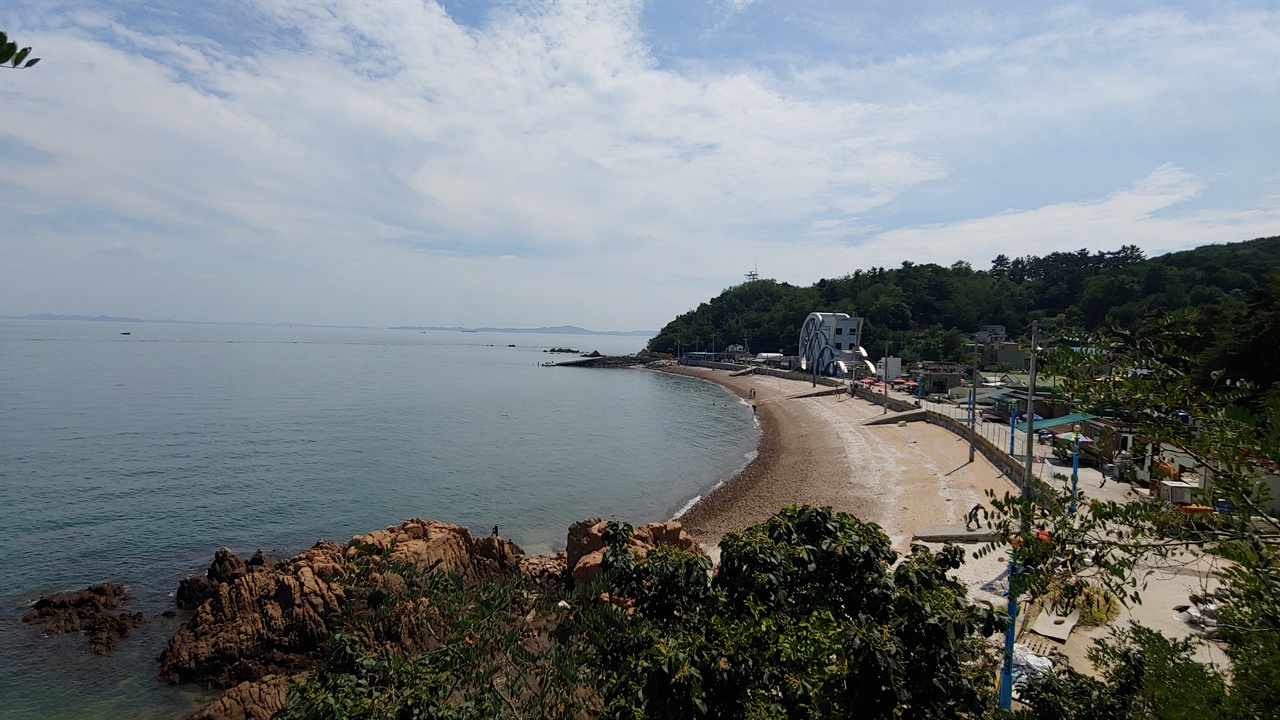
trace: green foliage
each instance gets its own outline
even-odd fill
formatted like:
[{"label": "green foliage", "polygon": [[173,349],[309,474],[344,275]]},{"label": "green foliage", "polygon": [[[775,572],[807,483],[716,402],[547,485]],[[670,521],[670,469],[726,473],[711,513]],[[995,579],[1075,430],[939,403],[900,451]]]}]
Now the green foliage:
[{"label": "green foliage", "polygon": [[31,46],[19,49],[16,43],[9,41],[7,36],[4,32],[0,32],[0,67],[12,69],[24,69],[32,67],[39,62],[40,58],[27,59],[32,50]]},{"label": "green foliage", "polygon": [[1268,276],[1280,273],[1280,236],[1213,246],[1148,259],[1133,245],[1110,252],[1058,252],[1041,257],[995,258],[989,271],[975,271],[964,263],[944,266],[904,262],[900,268],[870,268],[801,288],[767,279],[743,283],[671,321],[649,344],[654,351],[707,350],[745,341],[752,352],[794,352],[805,315],[815,311],[856,313],[868,319],[862,345],[873,354],[889,344],[893,353],[907,360],[967,360],[971,335],[983,324],[1004,324],[1013,338],[1024,336],[1033,320],[1040,320],[1048,332],[1108,326],[1137,328],[1147,316],[1185,308],[1202,308],[1203,367],[1214,367],[1214,351],[1246,366],[1236,376],[1260,377],[1280,361],[1275,353],[1242,351],[1264,349],[1268,338],[1277,337],[1276,314],[1259,313],[1252,303],[1267,301],[1258,293],[1276,285]]},{"label": "green foliage", "polygon": [[1232,662],[1233,704],[1248,716],[1280,718],[1280,554],[1273,545],[1266,544],[1256,537],[1227,549],[1225,554],[1237,563],[1220,573],[1221,588],[1209,597],[1219,606],[1219,635],[1226,645],[1226,651]]},{"label": "green foliage", "polygon": [[538,586],[518,571],[467,585],[458,576],[433,571],[418,573],[412,567],[387,565],[379,554],[358,557],[369,572],[350,572],[343,581],[349,604],[329,642],[330,654],[305,680],[290,687],[289,708],[276,716],[284,720],[359,718],[437,718],[448,720],[495,718],[578,718],[592,716],[598,709],[588,665],[594,654],[568,631],[574,616],[559,601],[587,602],[582,598]]},{"label": "green foliage", "polygon": [[1099,673],[1101,681],[1070,669],[1030,680],[1021,697],[1031,710],[1018,713],[1016,717],[1041,720],[1102,720],[1106,718],[1126,718],[1136,720],[1199,720],[1205,718],[1254,717],[1233,712],[1225,679],[1219,672],[1193,660],[1194,646],[1189,640],[1170,640],[1157,632],[1133,623],[1128,628],[1113,631],[1110,637],[1096,640],[1088,655]]},{"label": "green foliage", "polygon": [[991,659],[984,638],[1002,629],[1005,617],[988,606],[969,603],[963,586],[946,576],[962,562],[962,551],[949,547],[937,555],[919,545],[894,569],[895,555],[880,528],[832,510],[792,506],[759,525],[725,536],[719,573],[709,578],[705,562],[669,549],[658,549],[639,559],[624,548],[628,528],[616,527],[607,559],[611,595],[634,598],[634,608],[600,616],[592,630],[606,683],[606,718],[934,718],[984,715],[992,708]]}]

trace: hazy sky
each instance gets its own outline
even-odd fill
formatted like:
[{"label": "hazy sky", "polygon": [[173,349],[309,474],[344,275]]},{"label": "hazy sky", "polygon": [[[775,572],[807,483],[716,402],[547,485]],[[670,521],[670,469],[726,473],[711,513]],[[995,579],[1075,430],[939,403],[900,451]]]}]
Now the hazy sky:
[{"label": "hazy sky", "polygon": [[6,0],[0,7],[0,28],[44,59],[29,71],[0,70],[0,314],[53,313],[316,324],[530,326],[568,323],[595,329],[655,328],[737,282],[758,263],[760,275],[801,285],[874,266],[965,260],[984,270],[994,257],[1137,244],[1149,254],[1280,233],[1280,12],[1276,3],[821,2],[726,0],[663,2],[235,2],[109,3]]}]

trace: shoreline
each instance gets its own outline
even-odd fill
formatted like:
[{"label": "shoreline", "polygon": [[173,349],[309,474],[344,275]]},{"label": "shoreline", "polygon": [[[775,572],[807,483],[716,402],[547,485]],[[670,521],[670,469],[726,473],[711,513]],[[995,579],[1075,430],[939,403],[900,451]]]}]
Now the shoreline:
[{"label": "shoreline", "polygon": [[[679,365],[660,370],[717,383],[755,406],[761,430],[756,457],[747,466],[698,500],[679,518],[686,529],[706,547],[714,547],[724,534],[762,521],[792,503],[828,506],[880,525],[900,553],[909,550],[913,533],[924,526],[962,522],[966,512],[992,488],[1000,494],[1014,486],[980,454],[973,463],[968,463],[968,443],[943,428],[920,422],[892,425],[866,426],[861,422],[881,414],[880,405],[842,395],[797,398],[813,389],[808,382],[751,374],[733,378],[728,371]],[[754,388],[757,397],[747,399]]]}]

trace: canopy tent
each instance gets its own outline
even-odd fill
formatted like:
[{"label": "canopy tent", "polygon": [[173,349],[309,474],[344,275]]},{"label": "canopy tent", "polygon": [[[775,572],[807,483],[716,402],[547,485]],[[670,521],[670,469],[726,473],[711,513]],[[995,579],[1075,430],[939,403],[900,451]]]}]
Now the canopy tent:
[{"label": "canopy tent", "polygon": [[[1097,416],[1086,413],[1073,413],[1062,417],[1045,419],[1036,419],[1034,425],[1036,430],[1072,424],[1095,418]],[[1015,426],[1015,429],[1025,433],[1027,430],[1025,421]]]}]

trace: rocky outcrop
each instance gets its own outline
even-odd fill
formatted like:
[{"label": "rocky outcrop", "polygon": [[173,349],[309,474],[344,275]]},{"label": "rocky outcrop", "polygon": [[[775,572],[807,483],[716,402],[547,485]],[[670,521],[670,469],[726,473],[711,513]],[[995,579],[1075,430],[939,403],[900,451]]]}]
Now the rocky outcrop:
[{"label": "rocky outcrop", "polygon": [[87,649],[95,654],[104,654],[116,647],[120,639],[144,621],[142,613],[111,612],[131,597],[122,585],[114,583],[101,583],[78,591],[55,593],[39,598],[23,618],[24,622],[39,626],[43,632],[50,634],[84,632]]},{"label": "rocky outcrop", "polygon": [[[248,566],[240,557],[228,548],[221,548],[216,553],[213,561],[205,576],[182,579],[176,594],[176,603],[182,610],[193,610],[214,595],[219,585],[233,583],[248,573]],[[255,557],[261,558],[260,551]]]},{"label": "rocky outcrop", "polygon": [[277,675],[268,675],[256,681],[243,682],[228,690],[211,702],[187,717],[187,720],[269,720],[277,712],[286,707],[289,678]]},{"label": "rocky outcrop", "polygon": [[[330,629],[330,622],[341,613],[345,602],[376,609],[403,579],[396,574],[397,568],[436,569],[473,581],[516,566],[524,552],[515,544],[496,536],[474,540],[466,528],[435,521],[412,519],[400,525],[354,537],[343,545],[322,541],[308,550],[272,566],[264,562],[246,564],[228,550],[219,550],[204,581],[190,583],[183,600],[200,600],[191,618],[178,630],[160,657],[160,677],[170,682],[199,682],[226,688],[274,674],[287,676],[310,667],[321,658]],[[365,589],[353,597],[347,588],[357,585]]]},{"label": "rocky outcrop", "polygon": [[567,554],[564,550],[553,555],[547,556],[526,556],[520,559],[520,570],[539,584],[545,587],[559,586],[568,578]]},{"label": "rocky outcrop", "polygon": [[[605,546],[603,535],[607,522],[599,518],[591,518],[571,525],[568,532],[566,554],[566,561],[575,585],[586,585],[601,575]],[[652,523],[635,528],[628,542],[628,548],[642,556],[649,550],[660,545],[670,545],[687,552],[702,554],[701,547],[693,537],[683,530],[682,524],[675,519],[664,523]]]}]

